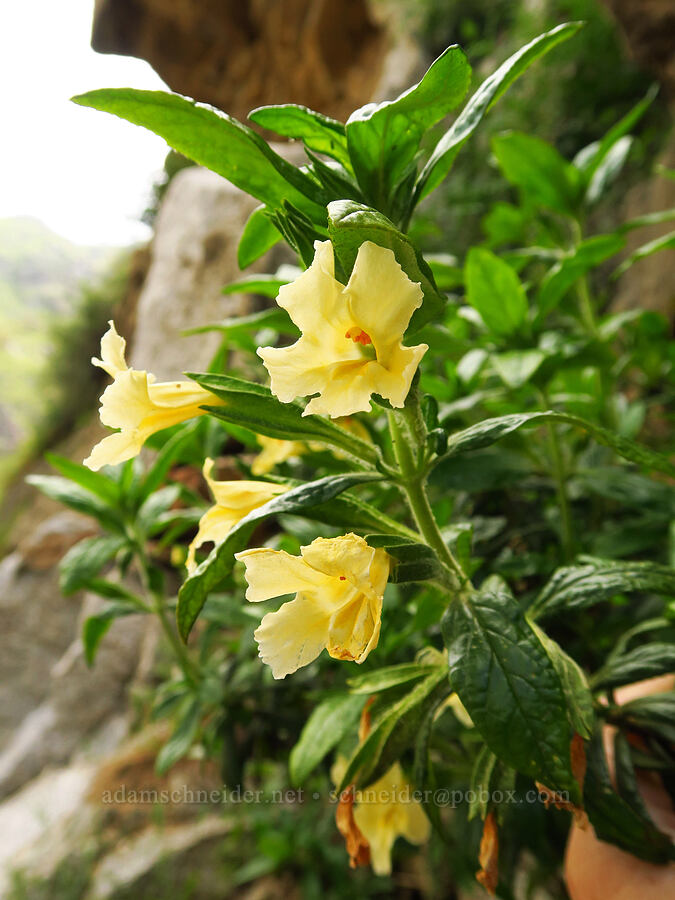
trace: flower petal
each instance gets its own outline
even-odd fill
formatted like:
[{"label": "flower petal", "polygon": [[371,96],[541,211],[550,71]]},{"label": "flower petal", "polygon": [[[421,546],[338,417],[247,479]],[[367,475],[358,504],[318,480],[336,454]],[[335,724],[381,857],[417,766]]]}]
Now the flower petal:
[{"label": "flower petal", "polygon": [[277,299],[277,304],[288,311],[290,317],[303,333],[320,334],[326,323],[335,320],[343,303],[338,299],[343,287],[334,277],[334,265],[333,248],[330,241],[314,241],[315,255],[312,263],[307,270],[292,282],[281,287]]},{"label": "flower petal", "polygon": [[125,431],[112,434],[104,438],[94,446],[89,456],[82,463],[92,470],[97,471],[105,465],[115,465],[132,458],[139,453],[143,443],[142,438],[134,431]]},{"label": "flower petal", "polygon": [[[389,573],[389,558],[385,551],[372,549],[364,539],[352,532],[335,538],[317,538],[309,545],[301,547],[301,554],[306,563],[318,572],[339,579],[343,577],[352,585],[374,597],[382,597]],[[377,556],[378,562],[376,569],[376,580],[373,581],[373,561]]]},{"label": "flower petal", "polygon": [[368,843],[370,849],[372,870],[379,876],[390,875],[392,870],[391,853],[396,837],[395,824],[383,812],[381,803],[361,803],[353,809],[353,817],[357,827]]},{"label": "flower petal", "polygon": [[326,644],[330,657],[362,663],[368,655],[377,645],[379,638],[381,621],[382,599],[374,600],[364,594],[355,590],[355,599],[337,611],[331,620]]},{"label": "flower petal", "polygon": [[386,349],[400,342],[414,311],[422,304],[423,294],[420,283],[413,283],[403,271],[391,250],[379,246],[367,240],[359,249],[354,267],[346,289],[354,322],[369,335],[377,352],[378,360],[385,363]]},{"label": "flower petal", "polygon": [[[300,557],[293,556],[285,551],[278,551],[265,548],[255,548],[235,554],[236,559],[245,563],[248,586],[246,593],[246,599],[252,602],[258,602],[289,593],[327,588],[326,593],[328,598],[332,597],[332,587],[325,575],[314,570]],[[329,601],[323,610],[330,618],[337,604]]]},{"label": "flower petal", "polygon": [[101,340],[101,360],[93,357],[91,361],[93,365],[103,369],[114,379],[119,372],[126,371],[128,367],[125,358],[125,353],[126,341],[116,331],[114,323],[111,319],[109,322],[109,329],[103,336]]},{"label": "flower petal", "polygon": [[[323,391],[333,378],[335,369],[344,363],[360,364],[362,360],[357,347],[352,341],[342,340],[339,352],[333,346],[324,346],[313,337],[304,335],[291,346],[280,348],[265,347],[257,350],[258,355],[262,360],[271,378],[271,389],[281,402],[288,403],[296,398]],[[332,332],[323,324],[323,336],[327,343]]]},{"label": "flower petal", "polygon": [[326,644],[330,614],[322,605],[318,604],[313,596],[300,592],[294,600],[286,603],[276,612],[265,615],[253,635],[259,646],[259,657],[271,667],[274,679],[281,679],[313,661],[324,649]]},{"label": "flower petal", "polygon": [[205,543],[211,541],[219,545],[226,537],[242,516],[231,510],[216,505],[211,508],[201,517],[197,534],[189,546],[186,562],[188,573],[192,574],[197,566],[195,557],[196,551]]}]

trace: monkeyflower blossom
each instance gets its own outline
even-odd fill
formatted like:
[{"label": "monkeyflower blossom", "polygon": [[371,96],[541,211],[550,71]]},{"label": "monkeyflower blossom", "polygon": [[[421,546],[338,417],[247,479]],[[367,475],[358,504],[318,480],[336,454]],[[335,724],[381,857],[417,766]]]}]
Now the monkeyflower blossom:
[{"label": "monkeyflower blossom", "polygon": [[288,490],[287,486],[265,482],[237,480],[227,481],[216,481],[211,477],[214,465],[213,459],[208,459],[204,462],[203,473],[216,503],[200,518],[198,533],[190,545],[186,562],[187,571],[192,574],[197,566],[195,555],[197,549],[207,542],[221,543],[236,524],[250,512],[266,503],[274,497]]},{"label": "monkeyflower blossom", "polygon": [[353,813],[354,822],[369,845],[371,866],[376,875],[390,875],[392,870],[391,851],[397,837],[402,836],[411,843],[421,845],[430,838],[430,825],[419,800],[413,799],[414,791],[403,775],[400,764],[396,763],[378,780],[363,790],[356,791]]},{"label": "monkeyflower blossom", "polygon": [[121,430],[106,437],[95,446],[84,464],[95,471],[106,465],[115,465],[136,456],[149,436],[158,431],[204,413],[200,406],[205,404],[217,405],[219,401],[214,395],[192,382],[184,381],[157,383],[154,374],[129,368],[125,360],[126,341],[117,333],[113,321],[109,321],[109,330],[101,338],[101,359],[92,358],[92,364],[106,371],[114,381],[105,390],[100,399],[100,419],[103,424]]},{"label": "monkeyflower blossom", "polygon": [[333,249],[330,241],[316,241],[314,259],[309,268],[293,282],[282,287],[277,298],[278,305],[285,309],[303,334],[295,344],[285,348],[259,347],[258,352],[270,374],[272,391],[284,404],[302,396],[313,395],[303,414],[323,414],[335,418],[370,409],[371,394],[377,394],[387,399],[394,407],[402,408],[421,358],[428,348],[424,343],[410,348],[402,345],[402,339],[414,310],[421,306],[423,295],[420,284],[411,282],[396,260],[393,252],[368,241],[361,244],[348,285],[344,286],[335,279]]},{"label": "monkeyflower blossom", "polygon": [[262,449],[251,465],[251,473],[256,476],[264,475],[280,464],[294,457],[299,456],[306,452],[307,447],[304,442],[271,438],[263,435],[256,435]]},{"label": "monkeyflower blossom", "polygon": [[236,558],[245,563],[248,586],[246,597],[249,601],[258,602],[289,593],[297,593],[294,599],[283,604],[279,610],[264,616],[254,635],[259,647],[259,657],[271,667],[274,679],[280,679],[313,661],[325,648],[333,658],[362,663],[378,642],[384,591],[390,571],[390,558],[384,550],[371,548],[360,536],[351,533],[335,538],[318,538],[303,548],[299,557],[271,549],[252,549],[236,554]]}]

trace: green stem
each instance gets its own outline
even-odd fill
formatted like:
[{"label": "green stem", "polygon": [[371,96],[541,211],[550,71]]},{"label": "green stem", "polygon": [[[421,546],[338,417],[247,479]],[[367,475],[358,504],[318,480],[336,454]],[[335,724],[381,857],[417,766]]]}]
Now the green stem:
[{"label": "green stem", "polygon": [[[444,541],[430,505],[425,486],[426,473],[418,469],[411,447],[413,435],[407,432],[410,428],[404,429],[395,412],[389,412],[389,421],[394,451],[402,476],[400,483],[406,495],[414,519],[420,533],[431,548],[435,550],[439,558],[458,578],[462,587],[468,584],[469,580],[461,565]],[[408,425],[415,424],[414,412],[406,408],[402,416]]]},{"label": "green stem", "polygon": [[[546,426],[551,454],[552,468],[552,473],[556,486],[556,490],[561,520],[561,535],[564,560],[568,561],[573,558],[575,551],[575,543],[571,511],[566,487],[567,477],[567,472],[556,429],[554,424],[549,422]],[[542,397],[544,408],[550,409],[549,397],[543,392]]]}]

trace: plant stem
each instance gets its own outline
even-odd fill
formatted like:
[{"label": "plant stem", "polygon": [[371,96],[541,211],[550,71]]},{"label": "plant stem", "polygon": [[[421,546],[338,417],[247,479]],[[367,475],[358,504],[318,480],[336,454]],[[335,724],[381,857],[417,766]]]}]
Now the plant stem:
[{"label": "plant stem", "polygon": [[[469,580],[461,565],[444,541],[430,505],[425,486],[426,473],[417,468],[415,457],[411,447],[413,437],[410,427],[404,429],[395,412],[389,412],[389,421],[394,451],[402,476],[400,483],[406,495],[414,519],[420,533],[431,548],[435,550],[439,558],[458,578],[462,587],[466,586]],[[415,411],[406,408],[402,415],[408,425],[416,426]]]},{"label": "plant stem", "polygon": [[[546,426],[551,454],[552,468],[552,474],[555,482],[561,521],[561,535],[564,560],[568,561],[574,556],[575,548],[575,543],[571,511],[566,487],[567,477],[566,467],[554,423],[548,422]],[[545,409],[549,409],[550,405],[548,397],[545,393],[542,393],[543,404]]]}]

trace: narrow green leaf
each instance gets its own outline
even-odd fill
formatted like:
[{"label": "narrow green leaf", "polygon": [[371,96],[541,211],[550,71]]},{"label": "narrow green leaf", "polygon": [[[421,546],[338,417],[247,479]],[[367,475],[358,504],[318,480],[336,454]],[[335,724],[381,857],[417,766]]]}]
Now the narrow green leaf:
[{"label": "narrow green leaf", "polygon": [[552,790],[569,792],[573,802],[580,802],[580,790],[571,770],[570,747],[573,731],[569,724],[566,698],[556,670],[545,648],[525,618],[517,601],[507,594],[480,591],[465,602],[454,602],[440,625],[449,654],[450,681],[489,748],[501,759],[522,773],[531,776]]},{"label": "narrow green leaf", "polygon": [[345,127],[341,122],[312,110],[304,106],[295,104],[283,104],[258,107],[249,113],[249,119],[259,125],[286,137],[302,140],[306,147],[315,152],[329,156],[349,169],[350,161],[345,134]]},{"label": "narrow green leaf", "polygon": [[470,821],[478,815],[483,821],[487,814],[492,793],[492,782],[495,769],[498,764],[497,757],[485,744],[479,752],[472,771],[470,785],[470,789],[475,799],[469,803],[468,820]]},{"label": "narrow green leaf", "polygon": [[145,530],[151,529],[155,522],[169,510],[178,499],[181,493],[181,486],[178,484],[172,484],[156,490],[149,494],[138,511],[137,516],[137,522],[140,527]]},{"label": "narrow green leaf", "polygon": [[675,597],[675,569],[651,562],[617,561],[586,557],[579,560],[582,564],[560,568],[552,576],[530,607],[528,614],[533,618],[553,613],[563,608],[567,610],[584,608],[609,598],[618,593],[627,593],[637,591],[649,591]]},{"label": "narrow green leaf", "polygon": [[107,112],[146,128],[164,138],[170,146],[187,157],[219,174],[238,187],[269,206],[280,208],[285,200],[289,200],[318,223],[325,222],[324,197],[317,196],[318,188],[310,178],[274,152],[258,134],[232,117],[204,104],[200,104],[179,95],[156,91],[145,91],[126,88],[94,90],[72,98],[76,104]]},{"label": "narrow green leaf", "polygon": [[97,652],[103,638],[110,628],[115,619],[136,613],[136,609],[128,605],[111,604],[99,615],[89,617],[83,622],[81,638],[84,650],[85,661],[89,667],[93,666]]},{"label": "narrow green leaf", "polygon": [[254,275],[232,282],[222,289],[221,293],[225,295],[242,293],[245,294],[255,294],[275,299],[277,296],[281,287],[289,283],[289,279],[284,278],[280,278],[274,275],[266,275]]},{"label": "narrow green leaf", "polygon": [[527,321],[528,307],[526,295],[518,276],[510,266],[489,250],[479,247],[472,247],[467,256],[465,267],[466,300],[480,315],[487,328],[496,335],[508,337],[522,330]]},{"label": "narrow green leaf", "polygon": [[608,186],[612,184],[623,167],[633,144],[633,138],[627,135],[618,140],[607,153],[602,161],[595,169],[585,194],[585,201],[588,205],[592,205],[602,197]]},{"label": "narrow green leaf", "polygon": [[352,201],[337,201],[328,204],[329,235],[345,273],[351,273],[361,244],[368,241],[392,250],[397,261],[411,281],[420,283],[424,297],[422,305],[414,312],[406,334],[412,335],[428,322],[440,318],[447,299],[438,291],[429,267],[409,239],[401,232],[383,215],[375,210]]},{"label": "narrow green leaf", "polygon": [[555,411],[510,414],[486,420],[449,436],[448,443],[448,451],[438,462],[458,454],[476,450],[493,444],[522,427],[539,424],[548,421],[569,424],[587,432],[590,436],[600,443],[611,448],[620,456],[635,463],[675,477],[675,467],[668,458],[579,417]]},{"label": "narrow green leaf", "polygon": [[619,234],[595,235],[584,241],[570,253],[552,267],[542,281],[537,298],[537,311],[539,321],[556,308],[565,295],[578,279],[595,267],[621,250],[625,244],[625,239]]},{"label": "narrow green leaf", "polygon": [[106,535],[82,539],[70,549],[60,563],[60,589],[64,595],[68,595],[86,586],[88,581],[96,576],[105,565],[110,562],[119,551],[128,544],[125,537],[116,535]]},{"label": "narrow green leaf", "polygon": [[344,491],[359,484],[371,482],[382,477],[377,473],[354,473],[346,475],[330,476],[295,488],[254,510],[242,519],[228,534],[225,540],[214,548],[210,555],[184,583],[179,592],[177,611],[177,618],[180,635],[186,640],[209,594],[231,571],[235,562],[234,554],[244,549],[257,523],[272,515],[297,513],[327,503]]},{"label": "narrow green leaf", "polygon": [[350,694],[337,694],[322,701],[313,711],[302,730],[299,740],[290,753],[289,762],[289,771],[292,784],[297,786],[303,783],[307,777],[324,757],[337,745],[344,736],[355,728],[360,716],[365,701],[363,697]]},{"label": "narrow green leaf", "polygon": [[57,476],[29,475],[26,481],[51,498],[76,511],[92,517],[98,521],[106,528],[112,531],[123,532],[124,528],[118,512],[111,506],[85,488],[67,478]]},{"label": "narrow green leaf", "polygon": [[421,172],[415,188],[415,205],[441,183],[448,173],[460,149],[479,125],[484,115],[512,84],[532,63],[559,43],[573,36],[584,23],[578,22],[563,24],[539,36],[519,50],[502,64],[494,73],[485,80],[454,123],[441,139]]},{"label": "narrow green leaf", "polygon": [[675,231],[672,231],[641,246],[631,253],[627,258],[615,271],[611,277],[617,278],[635,263],[654,254],[654,253],[669,249],[675,249]]},{"label": "narrow green leaf", "polygon": [[375,694],[393,687],[426,677],[438,672],[439,666],[422,663],[406,663],[387,667],[348,679],[348,684],[352,694]]},{"label": "narrow green leaf", "polygon": [[119,492],[116,483],[101,472],[94,472],[85,466],[53,453],[47,452],[45,456],[46,461],[63,476],[88,491],[94,494],[109,504],[114,505],[119,501]]},{"label": "narrow green leaf", "polygon": [[599,730],[587,750],[587,768],[584,786],[584,805],[597,836],[600,840],[612,843],[640,858],[656,863],[664,863],[673,858],[672,844],[670,838],[641,816],[622,798],[614,791],[607,766],[601,734]]},{"label": "narrow green leaf", "polygon": [[145,475],[141,483],[138,496],[141,501],[147,498],[159,489],[164,482],[171,468],[178,459],[185,446],[193,437],[196,430],[199,426],[198,421],[187,423],[163,444]]},{"label": "narrow green leaf", "polygon": [[491,355],[490,360],[498,375],[509,388],[518,388],[529,381],[547,357],[542,351],[535,349],[528,350],[515,350]]},{"label": "narrow green leaf", "polygon": [[364,741],[358,746],[350,758],[338,789],[339,793],[352,783],[364,787],[376,780],[395,763],[417,734],[430,706],[435,706],[441,698],[450,694],[450,689],[446,671],[439,667],[435,672],[420,681],[400,699],[387,707],[371,724],[371,729]]},{"label": "narrow green leaf", "polygon": [[369,201],[380,209],[389,209],[388,203],[395,185],[405,176],[417,153],[420,141],[425,132],[439,121],[460,103],[468,91],[471,75],[471,69],[465,55],[456,44],[445,50],[432,64],[419,83],[408,89],[396,99],[378,104],[368,104],[353,112],[346,123],[346,133],[351,161],[360,185]]},{"label": "narrow green leaf", "polygon": [[235,377],[210,373],[202,374],[188,373],[190,377],[215,395],[221,401],[220,405],[204,406],[213,416],[263,435],[290,440],[317,440],[339,448],[359,458],[373,463],[377,461],[378,451],[374,445],[359,438],[327,419],[316,415],[303,416],[303,407],[296,403],[281,403],[267,387]]},{"label": "narrow green leaf", "polygon": [[519,132],[510,132],[493,138],[492,148],[502,172],[508,181],[519,189],[527,202],[536,207],[544,207],[569,216],[574,216],[579,201],[580,179],[579,171],[567,162],[552,145],[535,136]]},{"label": "narrow green leaf", "polygon": [[598,689],[610,687],[614,688],[652,677],[668,674],[675,671],[675,643],[655,642],[640,646],[616,658],[610,659],[595,675],[592,680],[594,688]]},{"label": "narrow green leaf", "polygon": [[278,307],[274,306],[246,316],[229,318],[217,323],[193,328],[186,330],[182,334],[191,335],[215,331],[220,332],[232,338],[237,338],[243,335],[249,335],[268,327],[282,334],[288,334],[298,336],[300,332],[291,320],[286,311]]},{"label": "narrow green leaf", "polygon": [[168,742],[163,746],[156,759],[155,766],[157,773],[161,775],[165,773],[180,759],[185,756],[190,749],[198,733],[201,716],[200,702],[195,698],[190,700]]},{"label": "narrow green leaf", "polygon": [[268,214],[267,207],[263,205],[256,208],[249,217],[245,225],[238,244],[237,257],[239,268],[244,270],[274,246],[282,240],[282,235]]}]

